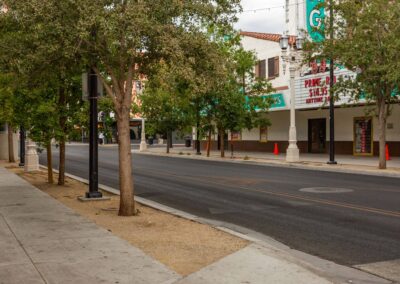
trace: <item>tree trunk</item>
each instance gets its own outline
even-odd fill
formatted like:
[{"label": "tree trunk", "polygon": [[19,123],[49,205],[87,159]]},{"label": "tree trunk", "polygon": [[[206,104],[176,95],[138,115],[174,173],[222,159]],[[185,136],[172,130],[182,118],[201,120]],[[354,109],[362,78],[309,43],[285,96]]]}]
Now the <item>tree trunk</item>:
[{"label": "tree trunk", "polygon": [[130,129],[129,122],[130,118],[129,111],[128,111],[118,118],[118,124],[117,122],[118,130],[119,156],[119,177],[120,183],[119,187],[120,191],[120,201],[119,216],[132,216],[136,213],[134,199],[133,175],[132,174],[132,158],[130,140]]},{"label": "tree trunk", "polygon": [[47,154],[47,166],[48,178],[48,182],[49,184],[53,184],[54,183],[52,163],[52,154],[51,141],[49,141],[46,146]]},{"label": "tree trunk", "polygon": [[386,119],[387,121],[386,105],[384,99],[381,100],[383,101],[378,102],[379,120],[379,169],[386,169]]},{"label": "tree trunk", "polygon": [[14,146],[14,141],[13,136],[14,132],[13,128],[9,123],[8,126],[8,144],[9,162],[11,163],[15,163]]},{"label": "tree trunk", "polygon": [[225,139],[224,141],[225,135],[225,131],[222,129],[218,130],[220,131],[220,146],[221,158],[224,158],[225,156]]},{"label": "tree trunk", "polygon": [[170,131],[169,134],[168,139],[169,147],[172,148],[173,148],[173,142],[172,138],[173,134],[172,136],[172,131]]},{"label": "tree trunk", "polygon": [[210,127],[208,135],[208,140],[207,144],[208,142],[207,146],[208,144],[207,149],[207,157],[210,157],[211,143],[211,137],[212,131],[211,127]]},{"label": "tree trunk", "polygon": [[132,157],[130,141],[130,113],[132,102],[132,94],[135,63],[130,62],[126,80],[118,81],[115,76],[111,76],[113,83],[113,89],[108,85],[95,66],[93,68],[102,82],[109,96],[113,101],[114,107],[116,111],[117,120],[118,136],[119,172],[120,205],[119,212],[119,216],[132,216],[136,214],[134,198],[134,188],[132,170]]},{"label": "tree trunk", "polygon": [[62,134],[61,138],[59,142],[59,168],[58,185],[64,185],[65,183],[65,146],[66,126],[67,118],[64,112],[65,112],[66,104],[66,97],[65,90],[62,86],[59,91],[59,108],[61,108],[61,113],[59,119],[59,124],[61,131],[62,129]]},{"label": "tree trunk", "polygon": [[167,144],[166,153],[169,154],[170,152],[170,133],[171,132],[167,131]]}]

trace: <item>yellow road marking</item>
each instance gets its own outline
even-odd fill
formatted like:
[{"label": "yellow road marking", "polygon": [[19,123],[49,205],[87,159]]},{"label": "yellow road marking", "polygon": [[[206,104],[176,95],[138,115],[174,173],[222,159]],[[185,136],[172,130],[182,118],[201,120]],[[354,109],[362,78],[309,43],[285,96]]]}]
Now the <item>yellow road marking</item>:
[{"label": "yellow road marking", "polygon": [[[328,200],[324,199],[307,197],[288,193],[281,193],[251,188],[229,184],[230,187],[232,187],[255,192],[271,195],[291,198],[306,201],[310,201],[316,203],[324,204],[333,206],[346,208],[361,211],[379,214],[394,217],[400,218],[400,212],[396,211],[392,211],[376,208],[359,205]],[[174,176],[185,179],[199,181],[199,178],[195,177],[183,176],[170,172],[162,170],[164,176]],[[227,187],[227,184],[217,182],[204,179],[201,180],[201,182],[204,182]],[[158,169],[157,174],[163,174]]]}]

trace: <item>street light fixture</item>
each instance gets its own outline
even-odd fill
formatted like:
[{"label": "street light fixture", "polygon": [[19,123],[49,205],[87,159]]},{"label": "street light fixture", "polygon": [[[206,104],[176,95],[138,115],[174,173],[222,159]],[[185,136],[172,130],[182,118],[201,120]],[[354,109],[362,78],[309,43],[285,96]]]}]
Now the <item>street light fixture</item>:
[{"label": "street light fixture", "polygon": [[303,49],[304,39],[300,36],[299,35],[296,39],[296,48],[297,50],[301,50]]},{"label": "street light fixture", "polygon": [[[289,64],[290,80],[290,117],[289,140],[289,145],[287,149],[286,156],[286,161],[291,162],[297,162],[300,160],[299,149],[297,145],[297,133],[295,121],[295,74],[298,69],[301,62],[301,55],[299,52],[303,47],[303,38],[299,36],[296,39],[295,44],[289,45],[289,38],[285,33],[280,39],[280,45],[282,52],[283,68],[284,74],[286,71],[286,65]],[[289,54],[287,53],[289,48]]]},{"label": "street light fixture", "polygon": [[283,50],[287,50],[288,48],[289,43],[289,39],[287,35],[283,35],[280,39],[280,48]]}]

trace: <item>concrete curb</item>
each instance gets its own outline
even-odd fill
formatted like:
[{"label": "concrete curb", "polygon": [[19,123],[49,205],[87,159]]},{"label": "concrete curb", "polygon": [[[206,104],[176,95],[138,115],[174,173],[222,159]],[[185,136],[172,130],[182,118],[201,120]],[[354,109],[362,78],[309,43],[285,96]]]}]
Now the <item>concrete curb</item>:
[{"label": "concrete curb", "polygon": [[[211,157],[180,154],[172,153],[168,154],[164,153],[144,152],[140,152],[132,149],[132,153],[143,155],[149,155],[176,158],[199,160],[220,162],[233,163],[262,166],[269,167],[277,167],[297,169],[308,170],[313,170],[326,172],[330,172],[343,173],[364,175],[371,176],[375,176],[396,178],[400,178],[400,173],[386,172],[378,172],[365,169],[366,170],[360,170],[345,168],[332,168],[339,166],[352,166],[356,167],[359,165],[343,164],[333,165],[328,167],[324,164],[316,162],[311,162],[289,163],[281,162],[277,160],[268,160],[258,161],[257,159],[251,158],[248,160],[243,160],[227,158],[223,159],[221,158]],[[314,163],[317,165],[303,164],[305,163]]]},{"label": "concrete curb", "polygon": [[[213,227],[213,228],[262,246],[270,250],[274,256],[286,259],[307,269],[319,276],[325,278],[334,283],[347,283],[362,284],[366,283],[375,284],[389,284],[394,282],[388,280],[361,270],[355,267],[349,267],[337,264],[327,260],[295,250],[285,245],[270,237],[240,226],[230,223],[204,218],[167,206],[161,204],[141,197],[135,196],[135,201],[141,204],[160,211],[179,217]],[[105,185],[99,184],[99,189],[115,195],[120,195],[119,190]],[[88,185],[88,180],[71,174],[65,173],[66,176]],[[41,168],[46,169],[48,167],[40,165]],[[55,169],[54,172],[59,173]]]}]

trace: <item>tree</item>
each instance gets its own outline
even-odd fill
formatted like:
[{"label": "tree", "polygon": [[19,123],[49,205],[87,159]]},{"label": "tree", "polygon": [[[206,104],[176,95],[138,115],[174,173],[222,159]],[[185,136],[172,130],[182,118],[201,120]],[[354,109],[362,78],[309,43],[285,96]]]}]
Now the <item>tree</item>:
[{"label": "tree", "polygon": [[4,73],[0,75],[0,122],[7,123],[8,133],[8,150],[9,162],[12,163],[16,162],[16,159],[14,155],[14,126],[21,125],[23,118],[21,110],[20,112],[21,102],[21,97],[17,96],[16,85],[15,87],[14,80],[15,78],[12,73]]},{"label": "tree", "polygon": [[[159,66],[158,73],[150,78],[143,95],[140,96],[141,104],[141,109],[142,115],[146,118],[147,126],[148,133],[153,132],[152,135],[158,133],[167,136],[167,140],[170,140],[172,132],[178,130],[183,132],[193,125],[193,109],[190,103],[190,98],[188,92],[187,83],[164,64],[160,62]],[[169,141],[167,141],[167,153],[169,153],[170,145]]]},{"label": "tree", "polygon": [[239,35],[226,37],[225,33],[217,28],[212,33],[215,42],[219,51],[219,65],[223,66],[222,71],[214,75],[214,79],[212,87],[204,98],[206,102],[202,111],[205,115],[207,123],[206,126],[209,132],[209,145],[210,143],[210,136],[213,126],[216,126],[220,140],[221,157],[225,157],[225,152],[224,137],[227,130],[234,131],[239,131],[244,128],[251,129],[255,127],[269,125],[269,120],[264,116],[273,100],[265,95],[273,91],[271,84],[265,80],[260,79],[256,79],[253,70],[256,62],[256,58],[253,52],[246,51],[239,45],[240,39]]},{"label": "tree", "polygon": [[17,77],[13,74],[2,74],[0,81],[0,106],[1,104],[0,118],[8,122],[9,124],[22,126],[29,131],[29,137],[47,149],[48,182],[53,183],[51,140],[56,137],[56,133],[61,131],[59,130],[58,111],[58,101],[54,94],[57,90],[57,86],[52,86],[50,81],[39,87],[31,84],[29,80],[23,77]]},{"label": "tree", "polygon": [[[53,172],[52,146],[51,142],[55,135],[56,130],[59,126],[57,116],[48,115],[51,113],[57,113],[57,106],[56,101],[53,96],[53,92],[48,90],[33,90],[34,94],[34,100],[31,99],[32,103],[32,108],[29,117],[28,127],[29,131],[29,137],[36,142],[41,146],[42,144],[46,149],[47,159],[47,163],[48,183],[52,184],[54,183]],[[30,95],[32,98],[32,90]]]},{"label": "tree", "polygon": [[43,1],[35,0],[29,1],[21,0],[3,0],[0,4],[8,10],[1,14],[1,36],[0,43],[2,63],[14,73],[18,81],[24,80],[36,88],[42,89],[49,83],[56,87],[53,96],[57,98],[56,113],[59,127],[55,133],[55,137],[59,143],[60,147],[59,177],[58,184],[62,186],[65,182],[65,142],[68,135],[70,117],[75,106],[79,104],[80,91],[75,88],[75,76],[81,74],[83,60],[78,55],[80,42],[78,32],[74,27],[79,18],[79,13],[73,1],[61,1],[51,0]]},{"label": "tree", "polygon": [[[343,65],[357,74],[354,79],[337,81],[335,88],[336,95],[349,94],[357,101],[364,98],[367,103],[375,106],[375,110],[379,125],[379,169],[386,169],[385,149],[386,143],[386,124],[387,118],[390,113],[392,104],[398,102],[398,88],[400,80],[400,62],[398,58],[398,50],[400,50],[400,27],[399,23],[400,7],[400,1],[384,0],[367,0],[363,1],[353,0],[345,0],[341,1],[332,1],[333,19],[326,17],[324,35],[335,35],[330,37],[325,36],[325,41],[307,44],[306,48],[308,55],[306,59],[310,60],[322,58],[333,58],[335,62]],[[330,8],[326,3],[323,7]]]},{"label": "tree", "polygon": [[[66,80],[76,74],[77,61],[84,63],[90,68],[94,70],[103,83],[107,94],[113,101],[118,130],[120,181],[120,206],[119,215],[132,216],[135,212],[129,128],[134,81],[144,75],[149,77],[153,71],[151,67],[163,60],[167,62],[184,62],[184,50],[190,47],[191,41],[208,45],[207,39],[197,37],[206,31],[204,27],[210,23],[229,27],[235,19],[235,15],[240,9],[239,0],[213,0],[199,1],[195,0],[179,1],[168,0],[164,1],[143,0],[139,1],[122,0],[73,0],[69,1],[49,0],[3,0],[0,4],[5,4],[9,9],[6,17],[13,18],[22,33],[23,48],[14,53],[12,58],[25,57],[28,68],[34,66],[43,80],[45,76],[53,74],[59,79],[59,105],[65,107],[61,109],[59,122],[61,129],[65,129],[63,124],[68,120],[62,113],[68,103],[64,100]],[[60,137],[60,146],[65,145],[65,137]],[[60,157],[60,166],[63,161]]]},{"label": "tree", "polygon": [[9,81],[12,76],[9,74],[0,76],[0,121],[3,123],[7,123],[7,131],[8,135],[7,139],[8,143],[8,161],[11,163],[15,163],[14,148],[14,130],[13,125],[16,125],[16,121],[14,115],[15,110],[16,106],[12,88],[10,88]]},{"label": "tree", "polygon": [[150,76],[152,63],[157,63],[163,60],[170,62],[179,60],[183,62],[181,42],[188,42],[196,40],[196,36],[202,31],[205,23],[212,22],[226,25],[230,25],[239,7],[239,0],[198,1],[194,0],[182,1],[154,1],[150,0],[136,1],[97,1],[81,0],[76,2],[78,11],[82,14],[77,24],[81,36],[82,48],[86,53],[89,65],[93,68],[101,79],[108,95],[113,100],[118,130],[120,181],[120,190],[121,194],[119,215],[128,216],[135,214],[132,169],[132,160],[129,135],[129,127],[133,90],[133,82],[143,75]]}]

